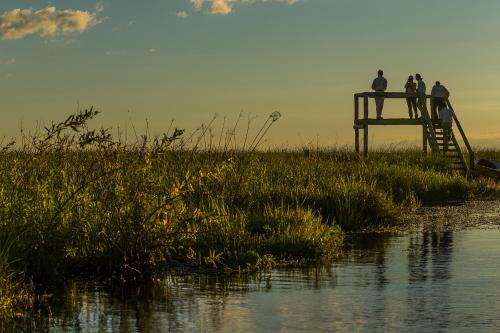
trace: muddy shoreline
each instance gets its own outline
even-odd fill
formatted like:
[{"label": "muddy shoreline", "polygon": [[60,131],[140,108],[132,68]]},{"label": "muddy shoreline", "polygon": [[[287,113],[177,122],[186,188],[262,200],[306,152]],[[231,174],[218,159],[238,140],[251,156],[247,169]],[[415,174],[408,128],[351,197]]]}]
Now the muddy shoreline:
[{"label": "muddy shoreline", "polygon": [[394,226],[385,227],[369,230],[363,232],[375,232],[380,233],[384,232],[395,233],[402,233],[425,230],[438,231],[457,231],[475,228],[495,228],[500,227],[500,199],[494,200],[485,200],[471,201],[442,205],[420,207],[415,213],[405,214],[401,222]]}]

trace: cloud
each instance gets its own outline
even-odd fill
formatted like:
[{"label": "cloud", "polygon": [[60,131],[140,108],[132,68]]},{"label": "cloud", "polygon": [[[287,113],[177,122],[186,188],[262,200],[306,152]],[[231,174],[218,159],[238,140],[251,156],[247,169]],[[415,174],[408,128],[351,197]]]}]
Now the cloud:
[{"label": "cloud", "polygon": [[187,12],[185,11],[180,11],[176,13],[176,16],[180,18],[187,18],[189,16]]},{"label": "cloud", "polygon": [[83,32],[89,28],[99,23],[95,13],[77,10],[59,10],[54,7],[48,7],[36,11],[29,9],[16,9],[3,13],[0,17],[0,38],[4,40],[15,40],[20,39],[32,34],[38,34],[43,37],[54,36],[63,33]]},{"label": "cloud", "polygon": [[196,10],[200,10],[202,9],[205,2],[205,0],[189,0],[191,4]]},{"label": "cloud", "polygon": [[211,8],[210,8],[209,12],[212,14],[220,14],[225,15],[229,14],[232,10],[231,0],[212,0]]},{"label": "cloud", "polygon": [[98,2],[96,5],[96,12],[99,13],[104,11],[105,7],[104,8],[104,3],[102,2]]},{"label": "cloud", "polygon": [[278,2],[285,3],[289,5],[292,5],[298,2],[300,0],[189,0],[190,3],[195,10],[201,10],[207,7],[207,13],[214,15],[226,15],[231,13],[235,4],[249,4],[261,2]]},{"label": "cloud", "polygon": [[7,66],[8,65],[12,65],[16,64],[16,59],[14,58],[10,58],[10,59],[6,61]]}]

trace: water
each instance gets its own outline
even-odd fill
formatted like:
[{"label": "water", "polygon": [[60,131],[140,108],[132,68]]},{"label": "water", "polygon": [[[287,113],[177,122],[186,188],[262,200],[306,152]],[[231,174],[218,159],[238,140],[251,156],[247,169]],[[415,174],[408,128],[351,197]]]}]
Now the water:
[{"label": "water", "polygon": [[328,268],[278,270],[262,275],[225,278],[210,276],[185,276],[167,277],[155,286],[131,291],[117,290],[109,287],[71,283],[51,300],[51,319],[37,320],[34,330],[56,332],[339,332],[492,332],[500,330],[500,229],[480,229],[467,231],[438,233],[426,232],[400,236],[380,235],[358,236],[352,239],[346,257],[336,261]]}]

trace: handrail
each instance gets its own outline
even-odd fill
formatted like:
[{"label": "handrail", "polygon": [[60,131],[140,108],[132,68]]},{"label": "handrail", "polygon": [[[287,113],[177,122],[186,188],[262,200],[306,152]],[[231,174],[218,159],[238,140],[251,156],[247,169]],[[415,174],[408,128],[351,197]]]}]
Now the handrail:
[{"label": "handrail", "polygon": [[451,139],[453,143],[453,144],[456,148],[458,154],[460,158],[460,160],[462,164],[465,168],[467,172],[470,172],[470,170],[465,159],[459,144],[454,133],[454,131],[451,131]]},{"label": "handrail", "polygon": [[[417,97],[420,95],[416,93],[396,92],[378,92],[370,91],[372,92],[367,92],[357,93],[353,95],[356,97],[361,98],[367,96],[365,97],[372,98],[378,97],[393,98],[406,98]],[[426,98],[431,98],[431,95],[426,95],[425,94]]]},{"label": "handrail", "polygon": [[420,109],[425,127],[428,135],[428,139],[432,149],[433,153],[437,153],[439,152],[439,148],[437,144],[437,140],[435,130],[428,112],[426,100],[425,102],[424,100],[423,104],[417,103],[419,109]]},{"label": "handrail", "polygon": [[474,153],[466,135],[456,114],[448,98],[446,101],[448,106],[452,112],[455,123],[462,137],[462,139],[467,149],[469,156],[469,166],[471,172],[474,169],[475,165],[475,158]]}]

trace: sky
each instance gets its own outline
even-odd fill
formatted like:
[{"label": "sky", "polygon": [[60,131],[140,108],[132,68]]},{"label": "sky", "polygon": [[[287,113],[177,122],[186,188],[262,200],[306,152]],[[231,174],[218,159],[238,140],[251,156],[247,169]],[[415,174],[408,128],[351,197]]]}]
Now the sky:
[{"label": "sky", "polygon": [[[421,73],[429,89],[437,79],[451,91],[451,101],[473,145],[495,147],[500,146],[500,80],[496,77],[500,72],[500,19],[500,0],[419,0],[151,0],[146,2],[131,0],[51,0],[1,0],[0,5],[0,138],[18,136],[22,127],[26,133],[52,121],[62,120],[77,109],[93,106],[103,113],[91,124],[117,129],[129,139],[137,132],[148,130],[153,135],[166,131],[173,119],[176,126],[191,131],[217,117],[213,125],[215,134],[244,115],[235,132],[242,138],[248,119],[251,118],[251,131],[256,132],[272,111],[279,111],[283,116],[270,130],[266,143],[269,147],[341,146],[353,144],[353,93],[369,90],[378,69],[383,68],[391,91],[401,91],[409,74]],[[371,128],[372,145],[394,146],[420,143],[421,130],[416,127],[391,127]],[[406,117],[408,113],[404,100],[386,101],[384,117]]]}]

